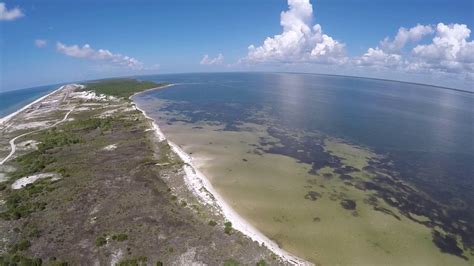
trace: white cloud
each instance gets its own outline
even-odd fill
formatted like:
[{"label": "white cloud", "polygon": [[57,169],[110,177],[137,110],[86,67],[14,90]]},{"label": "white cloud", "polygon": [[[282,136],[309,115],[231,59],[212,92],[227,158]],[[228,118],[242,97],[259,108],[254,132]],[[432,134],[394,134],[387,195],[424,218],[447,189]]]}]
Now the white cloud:
[{"label": "white cloud", "polygon": [[345,56],[344,45],[335,40],[331,37],[323,33],[320,25],[318,24],[311,26],[311,21],[313,17],[313,9],[309,0],[288,0],[289,10],[282,12],[280,16],[280,23],[283,29],[282,33],[271,37],[267,37],[261,46],[250,45],[248,48],[248,55],[240,60],[241,63],[277,62],[288,63],[340,63],[346,60]]},{"label": "white cloud", "polygon": [[405,47],[408,42],[413,42],[415,43],[421,40],[425,36],[434,32],[432,27],[429,25],[421,25],[419,24],[407,30],[406,28],[402,27],[399,29],[397,34],[392,41],[387,36],[380,44],[381,49],[387,52],[400,52],[401,49]]},{"label": "white cloud", "polygon": [[24,15],[20,9],[21,8],[16,7],[9,10],[7,8],[5,3],[4,2],[0,2],[0,20],[10,21],[24,16]]},{"label": "white cloud", "polygon": [[371,67],[379,69],[390,68],[390,69],[399,68],[397,69],[403,68],[406,63],[402,54],[404,49],[409,42],[413,43],[417,43],[425,36],[434,32],[432,26],[428,25],[423,25],[417,24],[417,25],[409,29],[402,27],[398,30],[396,35],[392,40],[388,37],[381,41],[377,47],[368,49],[366,53],[361,56],[352,58],[352,62],[356,65],[361,66]]},{"label": "white cloud", "polygon": [[94,50],[89,44],[85,44],[85,45],[81,47],[77,45],[68,46],[60,42],[58,42],[56,46],[57,51],[68,56],[74,57],[105,62],[114,65],[136,69],[140,70],[144,68],[144,64],[136,59],[131,57],[120,54],[115,54],[105,49]]},{"label": "white cloud", "polygon": [[398,54],[392,54],[388,53],[377,47],[375,48],[369,48],[367,52],[363,56],[353,58],[353,62],[357,65],[362,66],[369,66],[379,68],[395,67],[395,68],[399,67],[402,62],[402,56]]},{"label": "white cloud", "polygon": [[39,47],[37,48],[42,48],[46,46],[47,44],[47,40],[40,39],[36,39],[34,42],[35,46]]},{"label": "white cloud", "polygon": [[214,58],[210,58],[208,54],[204,55],[200,62],[201,65],[219,65],[223,63],[224,57],[220,52],[217,57]]},{"label": "white cloud", "polygon": [[[435,27],[431,26],[418,25],[408,30],[401,27],[392,42],[388,37],[380,42],[380,47],[370,48],[364,55],[351,59],[354,64],[360,66],[368,66],[380,69],[385,69],[398,70],[408,73],[429,73],[454,74],[463,77],[474,78],[474,42],[469,40],[471,30],[465,24],[453,24],[447,25],[440,23]],[[410,49],[405,45],[409,42],[416,44],[414,48]],[[425,39],[428,44],[417,44]],[[426,37],[430,35],[434,35],[431,41]]]},{"label": "white cloud", "polygon": [[442,23],[439,23],[436,28],[436,34],[431,43],[426,45],[418,45],[412,49],[413,63],[412,68],[422,69],[423,68],[429,68],[438,70],[444,72],[453,72],[457,73],[468,72],[474,76],[474,41],[468,41],[471,31],[465,24],[454,24],[446,25]]}]

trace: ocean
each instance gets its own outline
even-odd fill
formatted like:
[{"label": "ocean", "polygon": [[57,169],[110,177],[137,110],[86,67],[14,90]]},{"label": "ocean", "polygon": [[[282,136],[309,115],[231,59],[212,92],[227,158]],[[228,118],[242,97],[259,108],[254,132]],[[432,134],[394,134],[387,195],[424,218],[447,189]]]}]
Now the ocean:
[{"label": "ocean", "polygon": [[0,92],[0,118],[8,115],[16,111],[26,105],[47,94],[51,92],[60,87],[60,85],[56,84],[54,85],[50,85],[30,88],[10,91]]},{"label": "ocean", "polygon": [[198,73],[139,77],[145,80],[176,83],[173,87],[142,93],[134,98],[138,105],[154,118],[167,137],[189,153],[217,190],[238,213],[283,248],[307,260],[325,265],[342,264],[394,264],[467,265],[474,257],[474,104],[474,94],[432,86],[391,81],[337,76],[279,73]]}]

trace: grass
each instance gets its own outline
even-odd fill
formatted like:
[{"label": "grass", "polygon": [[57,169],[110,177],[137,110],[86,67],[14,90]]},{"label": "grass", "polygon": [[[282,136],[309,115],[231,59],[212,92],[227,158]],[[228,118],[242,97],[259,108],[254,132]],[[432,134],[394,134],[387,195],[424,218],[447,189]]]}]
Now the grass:
[{"label": "grass", "polygon": [[260,259],[259,263],[258,261],[256,265],[259,266],[266,266],[267,265],[266,261],[262,259],[261,261]]},{"label": "grass", "polygon": [[224,266],[239,266],[240,264],[239,262],[234,259],[228,259],[224,261]]},{"label": "grass", "polygon": [[127,99],[134,94],[139,92],[158,87],[166,85],[167,84],[160,84],[152,82],[146,81],[140,81],[133,79],[110,79],[108,80],[102,80],[86,84],[86,90],[90,90],[94,91],[99,94],[103,94]]},{"label": "grass", "polygon": [[147,265],[148,258],[144,256],[142,256],[135,258],[131,258],[122,260],[115,265],[117,266],[136,266]]}]

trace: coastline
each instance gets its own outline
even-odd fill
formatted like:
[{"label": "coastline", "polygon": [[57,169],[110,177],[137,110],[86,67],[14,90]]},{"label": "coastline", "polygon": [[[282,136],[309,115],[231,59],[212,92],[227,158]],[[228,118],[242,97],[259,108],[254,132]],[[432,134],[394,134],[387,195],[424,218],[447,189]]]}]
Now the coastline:
[{"label": "coastline", "polygon": [[66,85],[62,85],[57,89],[45,95],[26,105],[14,112],[5,116],[0,118],[0,124],[4,124],[23,111],[27,109],[33,105],[39,102],[40,102],[51,95],[63,89]]},{"label": "coastline", "polygon": [[[178,155],[181,160],[185,163],[183,167],[185,183],[188,190],[195,195],[198,200],[212,212],[215,212],[223,216],[224,219],[231,222],[233,229],[239,231],[248,238],[271,251],[280,258],[283,262],[294,265],[313,265],[313,264],[295,256],[279,247],[276,243],[267,237],[243,218],[234,210],[230,206],[216,191],[206,176],[197,169],[193,162],[193,158],[189,155],[176,144],[169,140],[165,136],[154,119],[149,116],[144,110],[140,109],[132,99],[137,94],[173,86],[177,84],[169,84],[164,86],[150,89],[136,93],[129,97],[131,104],[147,118],[151,122],[152,128],[156,137],[159,142],[167,141],[172,151]],[[39,103],[54,94],[66,88],[69,84],[61,86],[57,89],[37,99],[14,112],[0,119],[0,125],[4,125],[9,121],[32,106]],[[73,85],[81,85],[79,84],[70,84]]]},{"label": "coastline", "polygon": [[141,92],[136,93],[129,98],[132,102],[135,108],[143,114],[146,118],[150,120],[154,131],[159,141],[167,141],[173,152],[175,152],[185,164],[183,168],[185,172],[185,181],[188,188],[202,203],[216,210],[222,214],[226,220],[230,221],[234,229],[239,231],[251,239],[266,247],[286,262],[295,265],[314,265],[280,248],[277,244],[262,233],[237,213],[220,195],[213,187],[209,180],[193,163],[193,158],[183,150],[175,143],[166,138],[166,137],[159,127],[155,120],[148,115],[143,109],[139,108],[132,98],[138,94],[167,87],[173,86],[176,84],[169,84],[165,86],[151,89]]}]

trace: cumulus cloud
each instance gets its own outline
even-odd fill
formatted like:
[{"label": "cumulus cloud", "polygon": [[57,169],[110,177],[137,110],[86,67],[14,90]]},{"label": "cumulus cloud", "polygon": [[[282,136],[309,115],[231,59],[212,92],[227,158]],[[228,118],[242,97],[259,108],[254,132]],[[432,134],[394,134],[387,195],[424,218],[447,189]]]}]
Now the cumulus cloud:
[{"label": "cumulus cloud", "polygon": [[24,16],[24,15],[20,8],[18,7],[13,8],[9,10],[7,8],[5,3],[4,2],[0,2],[0,20],[10,21],[13,20],[17,19]]},{"label": "cumulus cloud", "polygon": [[392,41],[387,36],[380,44],[381,49],[387,52],[400,52],[401,48],[402,50],[409,41],[415,43],[419,41],[425,36],[434,32],[432,26],[428,25],[421,25],[419,24],[414,27],[408,29],[401,27],[396,35]]},{"label": "cumulus cloud", "polygon": [[224,57],[220,52],[215,58],[210,58],[208,54],[204,55],[200,62],[201,65],[219,65],[223,63]]},{"label": "cumulus cloud", "polygon": [[374,66],[378,68],[394,67],[398,67],[402,62],[402,56],[397,54],[391,54],[386,52],[378,47],[374,48],[369,48],[367,52],[363,55],[359,57],[355,57],[353,60],[356,65],[365,66]]},{"label": "cumulus cloud", "polygon": [[340,43],[329,36],[323,33],[321,26],[318,24],[311,26],[311,21],[313,17],[313,9],[309,0],[288,0],[289,9],[280,14],[280,23],[282,27],[282,33],[265,39],[262,45],[258,46],[252,45],[248,47],[248,55],[239,61],[245,63],[276,62],[291,63],[340,63],[346,61],[344,48],[344,44]]},{"label": "cumulus cloud", "polygon": [[[410,29],[401,28],[393,39],[386,38],[375,48],[369,48],[367,52],[363,55],[352,59],[353,64],[360,66],[368,66],[380,69],[396,69],[407,72],[414,73],[436,73],[459,74],[466,77],[474,78],[474,42],[469,40],[471,30],[464,24],[447,24],[440,23],[435,26],[427,25],[418,25]],[[406,45],[409,41],[417,46],[411,48]],[[425,44],[418,44],[425,39]],[[431,40],[426,37],[433,36]]]},{"label": "cumulus cloud", "polygon": [[47,44],[47,40],[40,39],[36,39],[34,42],[35,46],[39,47],[37,48],[42,48],[46,46]]},{"label": "cumulus cloud", "polygon": [[136,69],[140,70],[144,68],[144,64],[136,59],[132,57],[127,56],[120,54],[115,54],[106,49],[102,49],[96,50],[92,48],[89,44],[86,44],[81,47],[77,45],[68,46],[60,42],[56,43],[56,49],[58,52],[66,55],[72,57],[99,61],[114,65]]},{"label": "cumulus cloud", "polygon": [[446,72],[470,72],[472,75],[474,71],[474,41],[468,41],[471,31],[465,24],[454,24],[446,25],[440,22],[436,27],[436,34],[432,41],[432,43],[424,45],[418,45],[412,49],[412,53],[414,60],[412,68],[431,68]]}]

